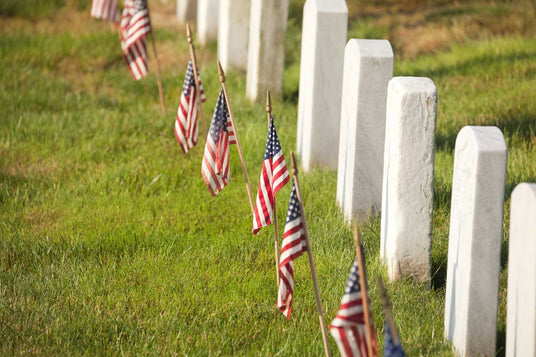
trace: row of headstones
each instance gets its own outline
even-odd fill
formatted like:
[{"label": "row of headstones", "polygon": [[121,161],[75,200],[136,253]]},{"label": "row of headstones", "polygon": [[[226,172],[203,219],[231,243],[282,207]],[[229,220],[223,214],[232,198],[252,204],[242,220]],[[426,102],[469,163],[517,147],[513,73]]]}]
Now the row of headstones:
[{"label": "row of headstones", "polygon": [[[363,220],[381,211],[381,254],[392,280],[407,276],[429,282],[432,229],[435,128],[438,91],[429,78],[393,77],[393,52],[388,40],[351,40],[346,44],[348,11],[344,0],[306,0],[303,19],[297,145],[305,172],[315,166],[326,166],[338,170],[337,199],[347,219]],[[461,355],[495,355],[498,296],[507,148],[502,132],[494,127],[464,127],[456,140],[450,223],[445,316],[445,336]],[[201,43],[213,39],[215,30],[208,37],[205,25],[218,23],[218,55],[223,67],[248,68],[247,97],[257,101],[265,88],[281,88],[288,1],[251,0],[240,0],[219,0],[219,16],[207,17],[207,9],[217,14],[216,0],[198,0],[198,36]],[[536,225],[536,185],[522,184],[512,194],[508,287],[507,356],[519,354],[536,356]],[[180,5],[191,5],[195,0],[177,0],[178,19],[188,12]],[[272,70],[263,81],[259,68]]]},{"label": "row of headstones", "polygon": [[[304,9],[298,118],[298,151],[305,170],[318,166],[330,167],[338,171],[337,200],[347,219],[364,220],[381,210],[381,256],[387,266],[391,280],[409,276],[421,281],[430,281],[433,201],[435,127],[437,107],[437,92],[434,84],[429,78],[393,77],[393,52],[388,40],[350,40],[346,45],[347,11],[343,0],[307,0]],[[460,131],[456,141],[451,206],[445,311],[445,338],[452,342],[457,353],[466,356],[495,356],[500,264],[507,151],[504,136],[497,127],[467,127]],[[520,184],[512,193],[508,282],[507,355],[536,356],[536,184]]]},{"label": "row of headstones", "polygon": [[284,56],[284,40],[286,31],[288,12],[288,0],[275,1],[271,0],[177,0],[177,19],[182,24],[189,22],[196,22],[198,40],[203,45],[217,38],[218,58],[225,72],[231,68],[242,70],[247,70],[246,97],[255,102],[263,99],[267,89],[275,96],[281,96],[283,88]]}]

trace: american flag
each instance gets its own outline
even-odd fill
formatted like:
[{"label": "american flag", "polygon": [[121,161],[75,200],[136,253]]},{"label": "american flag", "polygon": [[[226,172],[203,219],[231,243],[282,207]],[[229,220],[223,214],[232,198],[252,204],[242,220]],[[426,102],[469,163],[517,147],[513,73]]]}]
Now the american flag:
[{"label": "american flag", "polygon": [[392,336],[389,325],[386,321],[385,325],[384,331],[385,329],[385,340],[384,357],[404,357],[406,356],[401,344],[395,345],[393,341]]},{"label": "american flag", "polygon": [[257,234],[261,228],[271,224],[272,212],[276,194],[290,179],[289,173],[285,161],[282,150],[274,124],[273,118],[271,116],[262,170],[260,177],[252,228],[253,234]]},{"label": "american flag", "polygon": [[121,44],[125,59],[130,69],[132,75],[134,79],[139,80],[147,74],[147,62],[146,39],[146,35],[151,32],[151,25],[146,0],[125,0],[124,8],[121,23]]},{"label": "american flag", "polygon": [[278,309],[289,319],[292,305],[294,280],[294,260],[307,250],[304,228],[302,222],[302,217],[294,183],[292,181],[292,185],[286,222],[285,225],[280,258],[279,270],[280,280],[277,304]]},{"label": "american flag", "polygon": [[197,96],[200,94],[201,101],[205,103],[206,99],[200,76],[198,71],[199,87],[199,91],[197,90],[193,70],[192,61],[190,60],[187,68],[186,75],[181,96],[176,118],[175,127],[175,135],[182,149],[185,154],[197,144],[198,140],[198,100]]},{"label": "american flag", "polygon": [[227,108],[223,90],[221,90],[215,109],[207,138],[203,160],[201,169],[204,180],[213,196],[219,193],[230,181],[229,164],[229,144],[236,144],[234,132]]},{"label": "american flag", "polygon": [[92,3],[90,15],[95,18],[110,21],[115,23],[119,23],[119,13],[116,0],[92,0]]},{"label": "american flag", "polygon": [[[359,283],[358,264],[356,259],[352,268],[350,274],[337,316],[335,317],[330,326],[330,331],[336,342],[341,356],[367,356],[366,330],[363,305],[361,288]],[[377,357],[377,345],[376,338],[371,317],[371,324],[373,349],[373,355]]]}]

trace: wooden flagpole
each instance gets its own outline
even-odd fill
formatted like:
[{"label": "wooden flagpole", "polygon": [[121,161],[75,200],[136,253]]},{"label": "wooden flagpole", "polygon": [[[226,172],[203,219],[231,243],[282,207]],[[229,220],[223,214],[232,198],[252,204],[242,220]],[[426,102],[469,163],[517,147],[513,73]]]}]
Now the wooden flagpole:
[{"label": "wooden flagpole", "polygon": [[253,217],[254,215],[254,204],[248,177],[247,171],[244,160],[241,148],[237,130],[228,95],[225,80],[225,75],[223,70],[219,61],[218,62],[218,71],[219,77],[226,102],[228,111],[236,140],[237,148],[241,162],[242,169],[246,185],[247,192]]},{"label": "wooden flagpole", "polygon": [[165,98],[164,98],[162,82],[159,63],[156,48],[154,36],[154,31],[152,27],[152,22],[150,17],[150,13],[147,1],[146,4],[149,21],[151,25],[151,40],[156,63],[156,69],[157,81],[159,93],[161,108],[162,114],[166,114]]},{"label": "wooden flagpole", "polygon": [[189,23],[186,23],[186,33],[189,46],[190,55],[192,62],[194,77],[198,93],[197,97],[203,131],[203,136],[206,142],[207,129],[204,115],[203,106],[201,98],[200,85],[196,56],[193,42],[191,29]]},{"label": "wooden flagpole", "polygon": [[387,292],[384,285],[383,281],[379,275],[377,278],[377,285],[379,290],[381,302],[384,308],[385,314],[386,319],[390,329],[393,342],[395,346],[400,346],[400,339],[392,314],[391,306]]},{"label": "wooden flagpole", "polygon": [[[279,241],[278,226],[278,222],[276,204],[276,198],[274,194],[273,213],[274,239],[276,270],[277,286],[279,287],[280,282],[279,269]],[[268,90],[266,94],[266,108],[268,123],[268,128],[269,130],[270,124],[272,107],[271,109],[271,100],[270,91]]]},{"label": "wooden flagpole", "polygon": [[298,171],[293,152],[291,150],[291,159],[292,173],[302,219],[303,226],[309,260],[310,267],[314,288],[321,329],[325,353],[327,357],[331,357],[326,327],[325,325],[323,311],[317,281],[316,273],[308,231],[302,199],[301,192],[297,175],[298,175]]},{"label": "wooden flagpole", "polygon": [[364,262],[361,246],[361,242],[359,230],[357,223],[355,223],[354,228],[354,240],[358,264],[359,282],[361,289],[362,300],[363,304],[364,316],[366,328],[366,336],[368,355],[369,357],[373,357],[372,338],[372,332],[370,322],[370,313],[367,288],[365,275]]}]

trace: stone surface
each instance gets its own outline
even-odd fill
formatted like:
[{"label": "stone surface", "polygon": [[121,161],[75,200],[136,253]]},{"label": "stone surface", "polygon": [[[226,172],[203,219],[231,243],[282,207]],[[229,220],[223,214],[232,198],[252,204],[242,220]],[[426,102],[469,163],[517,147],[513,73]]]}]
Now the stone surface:
[{"label": "stone surface", "polygon": [[218,33],[219,9],[219,0],[197,0],[198,4],[197,9],[197,30],[198,40],[201,45],[205,45],[209,42],[217,39]]},{"label": "stone surface", "polygon": [[387,91],[388,83],[393,73],[393,53],[390,43],[386,40],[365,40],[351,39],[347,44],[345,49],[338,160],[337,201],[342,208],[347,221],[355,218],[360,221],[365,220],[378,212],[381,207],[384,147]]},{"label": "stone surface", "polygon": [[435,128],[437,105],[437,89],[430,78],[404,77],[395,77],[389,82],[387,98],[386,123],[381,216],[381,256],[388,269],[390,281],[409,276],[421,282],[430,281],[430,262],[432,234]]},{"label": "stone surface", "polygon": [[246,91],[246,97],[255,103],[265,99],[267,89],[271,91],[272,96],[281,96],[283,88],[284,56],[284,42],[287,25],[288,9],[288,0],[282,0],[278,1],[270,0],[251,0],[247,74]]},{"label": "stone surface", "polygon": [[511,197],[510,232],[509,239],[507,307],[506,357],[523,356],[536,357],[536,230],[536,184],[521,183],[514,190]]},{"label": "stone surface", "polygon": [[348,9],[344,0],[307,0],[304,6],[302,32],[300,79],[298,113],[297,146],[303,169],[307,171],[314,166],[323,166],[337,170],[339,145],[342,78],[345,46],[347,33]]},{"label": "stone surface", "polygon": [[250,0],[220,0],[218,34],[218,57],[224,70],[227,71],[231,68],[242,70],[247,70],[250,10]]},{"label": "stone surface", "polygon": [[495,127],[479,127],[465,126],[459,133],[456,140],[452,189],[445,308],[444,337],[451,342],[456,353],[462,356],[495,356],[500,260],[507,153],[506,143],[500,130]]},{"label": "stone surface", "polygon": [[180,25],[185,25],[188,21],[191,25],[196,22],[197,12],[197,0],[177,0],[176,7],[176,13],[177,19]]}]

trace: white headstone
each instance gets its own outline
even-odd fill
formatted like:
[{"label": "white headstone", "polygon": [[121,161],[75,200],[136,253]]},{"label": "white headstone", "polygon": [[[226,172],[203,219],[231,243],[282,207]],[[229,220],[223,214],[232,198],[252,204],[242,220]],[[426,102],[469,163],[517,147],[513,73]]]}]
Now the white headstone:
[{"label": "white headstone", "polygon": [[231,68],[246,70],[247,68],[249,33],[250,5],[250,0],[220,0],[218,34],[218,57],[225,72]]},{"label": "white headstone", "polygon": [[536,230],[536,184],[521,183],[514,190],[511,197],[510,232],[509,239],[507,307],[506,357],[523,356],[536,357]]},{"label": "white headstone", "polygon": [[430,78],[404,77],[395,77],[389,82],[387,99],[386,126],[381,215],[381,257],[387,265],[390,281],[410,276],[421,282],[430,281],[432,231],[434,163],[435,128],[437,105],[437,89]]},{"label": "white headstone", "polygon": [[285,35],[287,26],[288,8],[288,0],[251,0],[247,74],[246,91],[246,97],[252,101],[257,102],[265,98],[268,89],[274,97],[282,95],[283,85]]},{"label": "white headstone", "polygon": [[459,133],[456,139],[451,206],[445,308],[444,335],[447,340],[452,341],[454,350],[461,356],[495,356],[500,263],[507,150],[503,134],[497,127],[479,127],[465,126]]},{"label": "white headstone", "polygon": [[343,209],[346,219],[350,220],[355,217],[359,220],[364,220],[378,212],[381,207],[381,199],[385,130],[386,104],[388,83],[393,73],[393,51],[388,40],[366,40],[350,39],[347,44],[345,50],[343,78],[339,145],[337,191],[337,201]]},{"label": "white headstone", "polygon": [[197,31],[198,39],[201,45],[205,45],[209,42],[217,39],[218,33],[219,5],[219,0],[198,0],[197,15]]},{"label": "white headstone", "polygon": [[179,24],[184,25],[188,22],[191,24],[195,23],[197,15],[197,0],[177,0],[176,5],[176,14]]},{"label": "white headstone", "polygon": [[307,0],[304,6],[303,16],[298,115],[297,146],[302,165],[305,171],[316,165],[325,166],[336,170],[338,165],[338,155],[339,145],[342,80],[344,57],[344,48],[346,43],[348,11],[345,0]]}]

